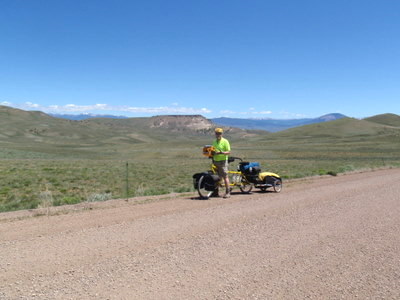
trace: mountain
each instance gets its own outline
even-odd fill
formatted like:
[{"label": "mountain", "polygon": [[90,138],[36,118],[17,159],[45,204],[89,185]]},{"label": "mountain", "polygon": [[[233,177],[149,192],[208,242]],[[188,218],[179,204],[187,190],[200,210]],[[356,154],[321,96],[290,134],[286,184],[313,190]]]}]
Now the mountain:
[{"label": "mountain", "polygon": [[400,127],[400,116],[395,114],[387,113],[386,114],[382,114],[363,119],[370,122],[396,127]]},{"label": "mountain", "polygon": [[89,126],[83,121],[73,121],[65,119],[56,118],[39,111],[26,111],[5,106],[0,106],[0,141],[7,143],[14,143],[34,145],[36,143],[43,143],[51,145],[60,144],[66,145],[69,144],[74,144],[80,141],[85,144],[97,143],[98,140],[103,140],[109,136],[113,136],[114,132],[105,126],[96,124]]},{"label": "mountain", "polygon": [[[125,118],[121,119],[107,118],[90,118],[82,120],[72,120],[53,117],[42,112],[36,111],[26,111],[5,106],[0,106],[0,138],[4,138],[21,140],[25,139],[33,141],[45,141],[50,138],[53,142],[58,140],[64,143],[81,139],[86,143],[93,140],[105,142],[109,139],[115,139],[118,137],[128,139],[134,134],[137,137],[143,136],[146,141],[150,138],[156,140],[162,140],[166,138],[170,135],[176,138],[190,138],[190,136],[200,135],[206,132],[212,131],[215,126],[211,121],[200,115],[170,116],[160,116],[137,118]],[[185,135],[180,134],[185,131]]]},{"label": "mountain", "polygon": [[398,137],[400,133],[400,128],[394,128],[381,124],[364,120],[360,120],[346,117],[329,122],[316,123],[288,129],[284,131],[274,133],[272,136],[276,138],[289,138],[302,139],[306,140],[312,138],[318,138],[322,137],[335,139],[336,138],[349,138],[353,139],[357,138],[385,137],[385,136]]},{"label": "mountain", "polygon": [[[51,158],[74,159],[127,159],[131,157],[147,159],[162,157],[165,150],[170,151],[179,157],[189,148],[199,147],[210,142],[213,137],[213,129],[218,126],[212,121],[200,115],[168,115],[149,117],[120,119],[104,118],[94,118],[78,121],[56,118],[39,111],[25,111],[0,105],[0,158],[35,158],[46,159]],[[311,148],[322,142],[333,146],[340,141],[345,144],[355,145],[374,149],[376,144],[383,145],[389,149],[398,149],[400,133],[400,128],[369,121],[349,118],[343,118],[329,122],[323,121],[319,123],[300,126],[282,131],[271,133],[261,130],[247,130],[234,127],[223,126],[227,137],[235,144],[244,144],[251,148],[258,147],[264,143],[281,150],[296,147],[301,144]],[[186,154],[186,158],[193,157]]]},{"label": "mountain", "polygon": [[[42,153],[54,153],[71,155],[84,152],[89,154],[96,149],[102,149],[109,152],[127,149],[130,144],[136,144],[174,142],[186,143],[192,141],[208,139],[213,136],[213,130],[216,126],[213,122],[200,115],[176,115],[121,119],[105,118],[91,118],[79,121],[57,118],[38,111],[26,111],[5,106],[0,106],[0,142],[3,149],[10,149]],[[266,134],[265,132],[253,132],[237,128],[224,127],[230,138],[235,139]]]},{"label": "mountain", "polygon": [[252,119],[230,118],[220,117],[222,118],[215,118],[211,119],[214,123],[219,124],[223,126],[227,126],[238,127],[244,129],[253,129],[264,130],[272,132],[280,131],[295,127],[311,124],[331,121],[347,117],[345,115],[336,113],[332,113],[316,118],[290,119]]},{"label": "mountain", "polygon": [[125,119],[129,117],[123,116],[110,115],[106,114],[105,115],[99,114],[92,114],[88,113],[90,114],[80,114],[76,115],[72,114],[48,114],[51,116],[57,118],[59,118],[71,120],[84,120],[92,118],[102,118],[121,119]]},{"label": "mountain", "polygon": [[[279,131],[299,126],[316,123],[331,121],[345,117],[347,117],[341,114],[334,113],[315,118],[293,119],[252,119],[230,118],[221,117],[211,119],[212,122],[221,126],[233,127],[251,130],[263,130],[273,132]],[[105,115],[89,114],[81,114],[77,115],[69,114],[48,114],[51,116],[71,120],[84,120],[96,118],[117,119],[129,119],[125,116]],[[170,123],[172,124],[175,122],[171,120],[164,124]],[[175,117],[185,118],[185,116],[177,116]],[[155,116],[160,118],[163,116]]]},{"label": "mountain", "polygon": [[[230,118],[226,118],[224,117],[211,119],[212,122],[221,126],[233,127],[250,130],[263,130],[273,132],[279,131],[299,126],[316,123],[331,121],[345,117],[347,117],[341,114],[334,113],[315,118],[293,119],[252,119]],[[105,115],[89,114],[81,114],[77,115],[69,114],[50,114],[50,116],[71,120],[84,120],[96,118],[117,119],[129,119],[125,116]],[[170,123],[172,124],[175,122],[171,120],[164,124]],[[186,118],[180,115],[175,117]],[[163,116],[155,116],[160,118]]]},{"label": "mountain", "polygon": [[161,116],[156,116],[148,118],[150,128],[163,128],[170,129],[174,131],[193,130],[201,130],[206,131],[210,130],[215,127],[215,124],[201,115],[159,115]]},{"label": "mountain", "polygon": [[[74,115],[68,114],[48,114],[51,116],[57,118],[75,121],[88,121],[92,123],[103,124],[107,124],[113,127],[120,126],[126,128],[126,127],[143,128],[166,129],[172,132],[192,132],[197,131],[197,133],[207,133],[217,126],[213,121],[200,115],[161,115],[150,117],[143,117],[131,118],[124,116],[105,115],[85,114]],[[224,126],[226,132],[234,134],[248,132],[245,130],[240,128],[236,128],[232,126]],[[110,119],[121,120],[125,121],[110,121]]]}]

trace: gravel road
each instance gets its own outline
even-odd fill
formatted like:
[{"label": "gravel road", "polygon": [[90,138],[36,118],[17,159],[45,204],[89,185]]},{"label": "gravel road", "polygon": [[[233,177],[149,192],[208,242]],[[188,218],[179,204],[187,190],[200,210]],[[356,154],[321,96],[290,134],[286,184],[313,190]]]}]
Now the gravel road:
[{"label": "gravel road", "polygon": [[0,299],[400,299],[400,168],[304,180],[284,184],[282,193],[233,194],[229,199],[196,200],[191,194],[144,199],[114,200],[89,206],[66,214],[21,218],[21,213],[0,214]]}]

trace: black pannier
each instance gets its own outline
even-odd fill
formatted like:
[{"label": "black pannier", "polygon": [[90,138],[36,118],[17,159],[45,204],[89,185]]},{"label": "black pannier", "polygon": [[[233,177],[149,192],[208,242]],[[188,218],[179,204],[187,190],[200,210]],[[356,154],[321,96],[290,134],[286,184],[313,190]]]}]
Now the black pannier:
[{"label": "black pannier", "polygon": [[219,181],[219,176],[214,174],[211,174],[207,172],[203,172],[201,173],[197,173],[192,176],[193,178],[193,184],[195,189],[197,189],[198,187],[199,181],[202,176],[205,176],[205,178],[202,182],[202,186],[200,188],[203,188],[209,191],[211,191],[215,190],[217,182]]},{"label": "black pannier", "polygon": [[201,176],[209,174],[207,172],[203,172],[201,173],[197,173],[192,176],[193,180],[193,185],[195,189],[197,189],[199,180]]}]

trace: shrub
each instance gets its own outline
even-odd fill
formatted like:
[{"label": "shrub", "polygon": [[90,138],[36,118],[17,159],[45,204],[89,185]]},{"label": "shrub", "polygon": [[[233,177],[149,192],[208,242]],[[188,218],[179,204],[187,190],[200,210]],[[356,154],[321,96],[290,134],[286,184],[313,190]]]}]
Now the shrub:
[{"label": "shrub", "polygon": [[87,199],[85,200],[88,202],[99,202],[108,200],[112,199],[112,195],[111,193],[107,193],[97,194],[94,193],[94,194],[89,195]]}]

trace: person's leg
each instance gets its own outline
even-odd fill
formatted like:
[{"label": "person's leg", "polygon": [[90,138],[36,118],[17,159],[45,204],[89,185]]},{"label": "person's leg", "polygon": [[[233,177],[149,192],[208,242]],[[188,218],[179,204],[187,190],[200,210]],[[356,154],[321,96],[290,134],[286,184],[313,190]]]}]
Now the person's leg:
[{"label": "person's leg", "polygon": [[230,196],[230,185],[229,178],[227,175],[224,179],[226,190],[224,197],[225,198],[231,197]]},{"label": "person's leg", "polygon": [[230,183],[228,173],[228,161],[225,161],[224,168],[224,179],[226,190],[224,197],[225,198],[231,197],[230,196]]},{"label": "person's leg", "polygon": [[221,161],[215,163],[215,164],[217,167],[218,174],[220,178],[224,180],[225,187],[226,189],[225,193],[223,197],[226,198],[230,197],[230,183],[228,175],[228,162],[226,161],[223,162]]}]

